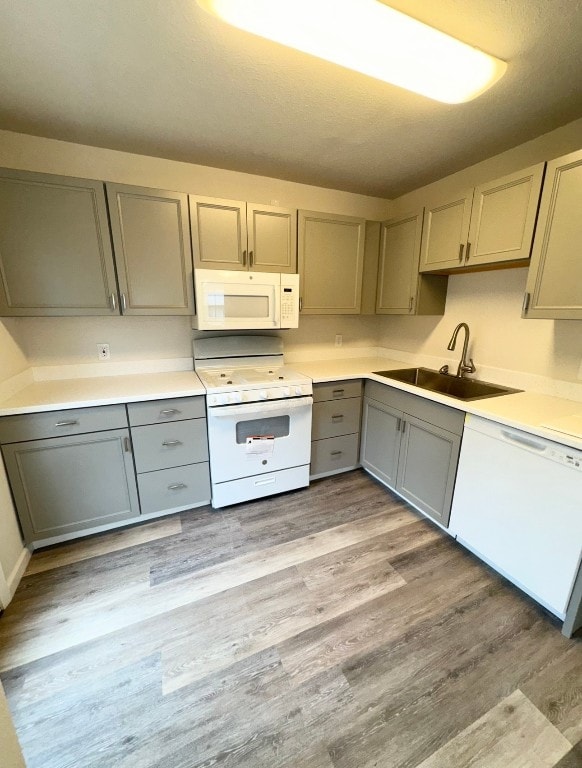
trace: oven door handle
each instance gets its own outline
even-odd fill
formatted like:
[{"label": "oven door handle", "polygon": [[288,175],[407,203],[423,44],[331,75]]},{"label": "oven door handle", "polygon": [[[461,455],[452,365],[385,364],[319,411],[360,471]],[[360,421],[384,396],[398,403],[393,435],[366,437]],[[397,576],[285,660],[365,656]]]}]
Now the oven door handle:
[{"label": "oven door handle", "polygon": [[272,415],[277,412],[282,415],[286,415],[293,411],[300,409],[311,408],[313,403],[313,397],[298,397],[285,399],[274,401],[262,401],[239,405],[230,405],[210,407],[208,410],[209,416],[216,418],[229,418],[248,415],[260,418],[264,414],[268,413]]}]

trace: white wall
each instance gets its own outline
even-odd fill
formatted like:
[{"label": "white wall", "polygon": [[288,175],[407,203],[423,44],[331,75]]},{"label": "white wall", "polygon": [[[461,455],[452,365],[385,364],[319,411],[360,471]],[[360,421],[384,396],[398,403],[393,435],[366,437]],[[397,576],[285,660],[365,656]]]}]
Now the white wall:
[{"label": "white wall", "polygon": [[0,682],[0,751],[2,768],[25,768],[25,764],[15,731],[3,688]]},{"label": "white wall", "polygon": [[[521,308],[525,289],[527,268],[450,276],[445,315],[441,318],[422,318],[392,317],[378,318],[378,343],[387,347],[410,352],[420,352],[446,360],[452,355],[446,349],[451,333],[458,322],[465,321],[470,325],[473,340],[471,351],[476,365],[518,371],[570,382],[579,382],[582,377],[582,321],[521,320]],[[437,201],[463,188],[470,187],[539,162],[582,148],[582,119],[543,136],[397,199],[393,201],[393,214],[397,215]]]}]

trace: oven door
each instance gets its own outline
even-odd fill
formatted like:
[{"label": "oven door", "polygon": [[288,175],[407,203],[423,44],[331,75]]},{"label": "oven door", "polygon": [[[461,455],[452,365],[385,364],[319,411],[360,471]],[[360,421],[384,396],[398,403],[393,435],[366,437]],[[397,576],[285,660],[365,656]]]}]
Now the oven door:
[{"label": "oven door", "polygon": [[300,397],[283,400],[239,405],[212,407],[208,409],[208,428],[211,476],[213,484],[308,464],[310,460],[311,439],[312,397]]}]

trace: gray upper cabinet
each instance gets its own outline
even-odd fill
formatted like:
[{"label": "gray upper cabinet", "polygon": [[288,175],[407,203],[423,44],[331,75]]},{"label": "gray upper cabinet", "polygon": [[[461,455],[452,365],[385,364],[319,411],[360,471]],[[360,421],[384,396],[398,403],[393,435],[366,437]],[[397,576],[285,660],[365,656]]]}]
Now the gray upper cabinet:
[{"label": "gray upper cabinet", "polygon": [[528,260],[530,256],[544,172],[544,162],[492,182],[475,187],[468,239],[465,251],[465,265],[470,266],[508,262],[518,262]]},{"label": "gray upper cabinet", "polygon": [[524,317],[532,318],[582,319],[582,259],[581,255],[582,227],[581,203],[582,199],[582,150],[562,157],[548,163],[528,278],[524,306]]},{"label": "gray upper cabinet", "polygon": [[97,181],[0,169],[0,316],[69,315],[109,315],[117,313],[117,289],[103,184]]},{"label": "gray upper cabinet", "polygon": [[424,209],[380,223],[380,236],[376,304],[375,314],[423,315],[428,314],[443,314],[446,300],[447,278],[439,275],[419,275],[419,265]]},{"label": "gray upper cabinet", "polygon": [[107,183],[106,189],[117,268],[122,313],[129,315],[194,315],[192,259],[188,221],[188,195],[158,190]]},{"label": "gray upper cabinet", "polygon": [[299,262],[301,309],[302,314],[359,314],[361,307],[366,220],[359,218],[308,211],[299,211]]},{"label": "gray upper cabinet", "polygon": [[464,192],[427,209],[424,223],[420,272],[440,271],[445,272],[506,263],[521,264],[529,259],[536,219],[545,164],[541,163]]},{"label": "gray upper cabinet", "polygon": [[235,270],[253,269],[257,271],[295,273],[297,264],[296,231],[297,211],[278,207],[190,195],[190,217],[195,267]]},{"label": "gray upper cabinet", "polygon": [[468,233],[473,195],[473,190],[467,190],[426,209],[423,231],[420,271],[448,270],[462,266]]}]

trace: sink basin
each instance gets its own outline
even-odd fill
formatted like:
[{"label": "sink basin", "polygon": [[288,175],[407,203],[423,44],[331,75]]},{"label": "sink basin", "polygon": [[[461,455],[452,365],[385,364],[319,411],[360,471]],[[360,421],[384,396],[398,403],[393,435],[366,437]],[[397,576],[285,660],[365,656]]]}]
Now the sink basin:
[{"label": "sink basin", "polygon": [[499,396],[522,391],[482,381],[465,378],[461,378],[429,369],[423,368],[407,368],[394,370],[373,372],[377,375],[414,385],[423,389],[439,393],[462,400],[467,401]]}]

